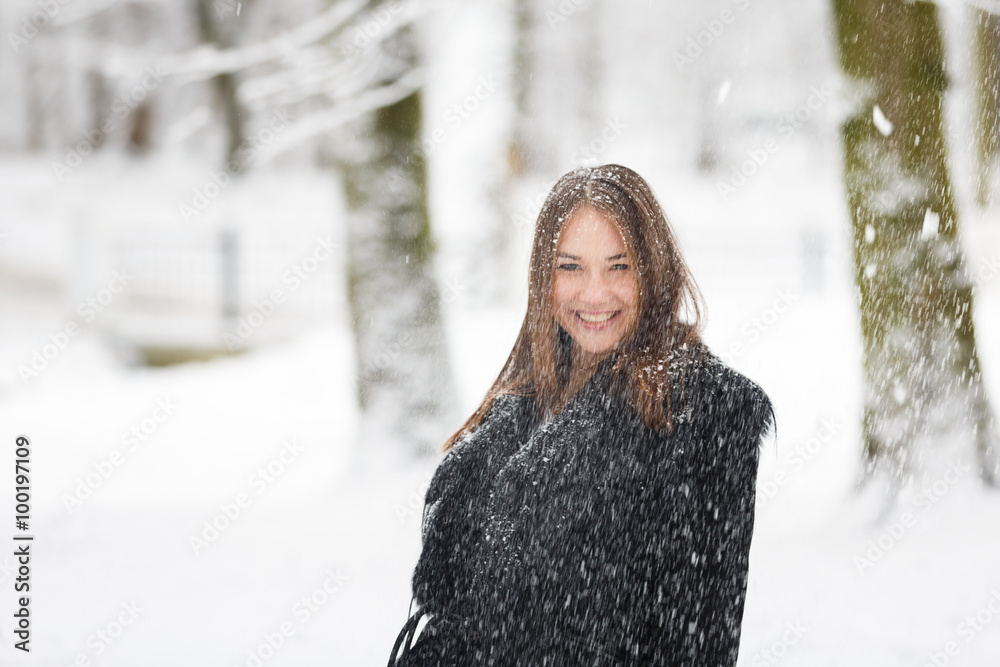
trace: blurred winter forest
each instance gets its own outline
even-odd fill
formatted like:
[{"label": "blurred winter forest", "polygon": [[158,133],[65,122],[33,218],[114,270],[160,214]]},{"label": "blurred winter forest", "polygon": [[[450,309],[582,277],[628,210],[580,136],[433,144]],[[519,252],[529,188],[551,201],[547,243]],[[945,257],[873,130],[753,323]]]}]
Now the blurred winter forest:
[{"label": "blurred winter forest", "polygon": [[[657,192],[708,304],[707,343],[723,360],[761,384],[775,403],[778,431],[763,455],[740,665],[992,665],[1000,653],[999,486],[1000,300],[1000,3],[993,0],[710,0],[698,3],[626,0],[3,0],[0,17],[0,419],[4,444],[22,433],[33,440],[33,526],[38,540],[33,653],[14,651],[10,629],[0,626],[0,663],[7,665],[382,664],[406,615],[425,490],[444,442],[477,406],[508,356],[524,315],[530,242],[539,205],[558,176],[576,166],[621,163],[642,174]],[[13,608],[12,559],[0,560],[0,608]],[[130,602],[144,610],[126,625],[119,610]],[[6,475],[0,497],[13,499],[12,475]],[[0,506],[13,526],[13,500]]]}]

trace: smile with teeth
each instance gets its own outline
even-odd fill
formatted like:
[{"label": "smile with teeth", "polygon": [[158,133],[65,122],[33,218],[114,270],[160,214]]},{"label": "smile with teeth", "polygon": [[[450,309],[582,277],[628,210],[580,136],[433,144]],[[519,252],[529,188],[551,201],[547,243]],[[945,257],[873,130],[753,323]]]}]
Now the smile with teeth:
[{"label": "smile with teeth", "polygon": [[592,323],[599,323],[608,321],[617,315],[621,311],[611,311],[599,314],[595,314],[585,313],[581,311],[574,311],[578,318],[579,318],[585,322]]}]

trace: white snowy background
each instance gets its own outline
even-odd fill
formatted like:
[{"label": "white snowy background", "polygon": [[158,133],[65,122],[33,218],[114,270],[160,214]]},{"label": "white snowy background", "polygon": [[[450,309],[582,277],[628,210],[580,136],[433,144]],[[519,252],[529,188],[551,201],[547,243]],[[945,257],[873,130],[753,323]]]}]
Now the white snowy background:
[{"label": "white snowy background", "polygon": [[[91,156],[60,183],[50,166],[63,150],[27,151],[18,146],[24,123],[6,39],[0,54],[0,147],[0,445],[6,450],[0,489],[0,593],[0,665],[382,666],[407,614],[424,491],[439,458],[417,462],[359,440],[343,254],[333,253],[293,293],[280,277],[326,239],[343,249],[343,204],[337,175],[298,157],[256,167],[189,226],[176,213],[214,167],[209,155],[170,146],[141,158],[113,149]],[[778,429],[763,456],[739,665],[893,667],[936,665],[994,666],[1000,658],[1000,495],[984,490],[963,467],[906,497],[894,514],[878,523],[876,506],[850,493],[860,459],[861,359],[838,136],[842,95],[827,5],[819,0],[682,3],[639,0],[602,3],[602,118],[623,128],[595,157],[629,166],[648,179],[662,201],[709,306],[706,338],[712,349],[767,390],[776,408]],[[428,14],[429,79],[424,132],[447,128],[430,161],[430,192],[439,282],[460,287],[443,305],[447,339],[464,416],[476,407],[513,345],[525,309],[530,228],[518,229],[519,266],[510,271],[511,306],[485,307],[460,286],[488,177],[497,172],[512,106],[505,4],[447,2]],[[219,259],[209,251],[228,228],[238,229],[254,289],[284,288],[290,300],[244,355],[160,368],[135,364],[134,344],[214,335],[216,304],[128,299],[85,323],[77,305],[107,286],[115,270],[132,270],[137,292],[154,289],[163,252],[189,255],[168,279],[185,294],[207,294]],[[1000,227],[996,211],[976,211],[969,199],[970,150],[956,139],[949,155],[960,195],[963,244],[978,275],[975,318],[986,382],[1000,397]],[[32,652],[13,650],[13,442],[22,433],[32,441]],[[717,185],[731,170],[705,174],[694,167],[704,110],[700,96],[728,130],[726,157],[735,166],[773,137],[778,147],[738,191],[723,199]],[[673,58],[727,6],[737,16],[694,62],[679,69]],[[25,381],[17,369],[74,321],[80,329],[38,375]],[[250,501],[217,537],[196,553],[189,542],[243,493]],[[447,121],[449,109],[473,91],[482,76],[500,83],[457,127]],[[949,136],[961,137],[966,123],[965,82],[957,77],[949,98]],[[943,8],[950,49],[963,54],[958,5]],[[4,35],[36,4],[3,2]],[[67,507],[66,497],[101,470],[107,473],[82,501]],[[798,111],[798,128],[782,133],[782,118]],[[730,55],[709,77],[713,49]],[[135,427],[144,435],[132,449],[124,436]],[[805,107],[816,90],[829,91],[815,108]],[[271,465],[270,482],[256,472]]]}]

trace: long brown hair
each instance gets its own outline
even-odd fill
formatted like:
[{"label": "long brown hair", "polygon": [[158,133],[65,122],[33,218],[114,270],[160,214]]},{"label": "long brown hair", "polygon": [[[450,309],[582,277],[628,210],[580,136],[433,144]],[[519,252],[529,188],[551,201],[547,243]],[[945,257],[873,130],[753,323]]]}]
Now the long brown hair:
[{"label": "long brown hair", "polygon": [[565,222],[582,206],[591,206],[615,222],[621,232],[630,262],[636,269],[639,302],[636,324],[615,349],[620,353],[613,368],[615,378],[623,369],[633,402],[648,428],[673,430],[673,412],[670,402],[670,362],[682,344],[685,350],[702,351],[701,336],[703,298],[680,252],[673,231],[648,183],[634,171],[618,164],[576,169],[560,177],[545,200],[537,220],[529,269],[528,309],[512,351],[500,373],[477,410],[442,446],[446,452],[460,439],[478,427],[496,396],[504,394],[533,395],[540,414],[554,414],[565,404],[568,378],[565,355],[560,353],[561,337],[568,336],[554,318],[553,283],[556,244]]}]

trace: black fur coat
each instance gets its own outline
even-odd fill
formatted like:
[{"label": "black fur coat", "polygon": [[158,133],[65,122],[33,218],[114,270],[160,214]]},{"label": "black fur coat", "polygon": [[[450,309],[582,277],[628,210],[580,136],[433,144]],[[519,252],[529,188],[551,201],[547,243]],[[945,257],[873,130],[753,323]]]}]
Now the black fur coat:
[{"label": "black fur coat", "polygon": [[433,476],[425,498],[422,551],[412,579],[414,599],[428,618],[402,665],[504,666],[657,665],[668,667],[731,667],[736,664],[745,597],[760,444],[775,421],[770,400],[759,386],[706,351],[706,357],[688,367],[684,382],[673,382],[674,434],[647,429],[636,409],[612,383],[609,369],[617,355],[606,357],[585,385],[550,422],[539,425],[532,396],[502,395],[495,400],[481,425],[448,451]]}]

